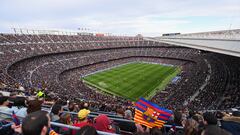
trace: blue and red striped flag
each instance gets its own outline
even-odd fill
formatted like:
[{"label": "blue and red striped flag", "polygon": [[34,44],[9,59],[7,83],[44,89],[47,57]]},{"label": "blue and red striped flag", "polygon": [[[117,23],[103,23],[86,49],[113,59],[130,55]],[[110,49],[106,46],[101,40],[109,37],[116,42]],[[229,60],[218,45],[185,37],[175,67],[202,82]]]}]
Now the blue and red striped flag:
[{"label": "blue and red striped flag", "polygon": [[150,128],[154,127],[158,127],[160,128],[164,125],[165,121],[169,121],[168,120],[173,113],[171,112],[173,111],[163,108],[159,107],[158,105],[151,102],[143,98],[140,98],[135,104],[136,109],[135,110],[135,114],[134,119],[135,123],[137,123],[143,125],[144,125]]},{"label": "blue and red striped flag", "polygon": [[12,112],[12,119],[15,124],[16,125],[20,125],[20,121],[14,112],[13,110]]}]

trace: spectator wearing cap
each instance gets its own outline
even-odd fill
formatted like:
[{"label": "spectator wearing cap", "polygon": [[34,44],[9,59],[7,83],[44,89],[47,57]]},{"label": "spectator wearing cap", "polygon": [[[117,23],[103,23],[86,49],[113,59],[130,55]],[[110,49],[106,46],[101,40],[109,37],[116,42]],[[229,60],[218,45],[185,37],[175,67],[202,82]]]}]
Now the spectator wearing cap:
[{"label": "spectator wearing cap", "polygon": [[115,133],[115,129],[113,128],[111,124],[112,124],[112,123],[108,117],[106,117],[108,116],[104,114],[100,114],[95,120],[94,126],[96,129],[97,130],[105,132],[114,133]]},{"label": "spectator wearing cap", "polygon": [[[85,126],[89,125],[87,126],[92,126],[92,123],[88,121],[88,116],[90,112],[90,110],[85,109],[81,109],[78,113],[78,122],[72,125],[78,127],[82,128],[81,127]],[[75,135],[76,133],[76,132],[74,129],[72,133],[73,134]]]},{"label": "spectator wearing cap", "polygon": [[234,135],[239,135],[240,131],[240,112],[238,111],[234,111],[232,114],[232,116],[224,116],[222,121],[221,122],[221,128],[222,128],[226,130]]},{"label": "spectator wearing cap", "polygon": [[37,97],[40,98],[45,97],[45,95],[43,91],[39,90],[38,94],[37,92]]}]

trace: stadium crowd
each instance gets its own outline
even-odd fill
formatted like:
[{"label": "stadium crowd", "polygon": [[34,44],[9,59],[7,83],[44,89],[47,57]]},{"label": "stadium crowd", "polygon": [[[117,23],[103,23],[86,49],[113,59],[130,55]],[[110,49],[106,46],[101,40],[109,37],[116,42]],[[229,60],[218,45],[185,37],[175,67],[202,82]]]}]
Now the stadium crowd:
[{"label": "stadium crowd", "polygon": [[[130,105],[126,108],[122,106],[117,106],[112,113],[102,112],[95,114],[94,113],[91,105],[83,101],[78,102],[68,101],[67,102],[60,99],[55,99],[32,96],[22,97],[13,94],[9,97],[1,96],[0,101],[0,114],[1,122],[0,134],[10,135],[15,134],[31,135],[46,134],[57,134],[72,135],[70,134],[91,135],[98,134],[98,131],[103,131],[103,133],[130,134],[162,135],[164,133],[173,134],[200,135],[214,135],[212,134],[228,135],[232,134],[237,135],[240,129],[240,112],[238,111],[227,112],[221,111],[213,112],[193,111],[186,108],[175,108],[173,115],[170,120],[166,123],[170,127],[161,129],[155,128],[150,129],[146,127],[133,122],[134,110]],[[21,123],[17,123],[16,117],[11,116],[13,111],[19,119],[23,119]],[[67,125],[80,128],[80,130],[69,128]],[[64,124],[64,127],[56,125],[57,123]],[[108,107],[106,106],[98,106],[101,108]],[[50,121],[55,123],[50,124]]]},{"label": "stadium crowd", "polygon": [[[101,92],[87,86],[80,78],[86,75],[126,63],[139,61],[142,62],[151,62],[172,65],[181,67],[180,79],[178,82],[169,84],[165,90],[157,93],[152,97],[151,101],[159,105],[175,111],[173,119],[167,123],[171,125],[183,126],[183,130],[179,130],[178,132],[184,131],[184,134],[211,134],[212,131],[224,134],[231,134],[222,130],[221,127],[234,135],[234,129],[229,129],[232,122],[239,127],[239,112],[236,111],[229,115],[225,111],[203,114],[203,111],[211,109],[224,110],[239,107],[240,102],[239,83],[240,75],[239,58],[187,48],[174,46],[170,45],[146,40],[140,37],[119,37],[109,36],[99,37],[92,35],[54,35],[46,34],[38,35],[0,34],[0,91],[9,97],[1,96],[1,102],[0,111],[10,113],[15,112],[17,116],[25,117],[22,122],[21,127],[11,123],[11,117],[3,116],[2,125],[8,124],[12,126],[2,126],[1,130],[2,133],[17,134],[36,134],[54,131],[61,134],[82,134],[86,132],[94,131],[95,135],[96,130],[114,133],[123,133],[120,131],[125,131],[138,134],[141,132],[149,132],[145,134],[163,133],[163,131],[156,128],[150,129],[141,126],[131,122],[122,122],[109,120],[109,114],[113,114],[118,118],[132,120],[134,113],[133,103],[126,99]],[[84,128],[78,131],[73,131],[67,128],[62,128],[52,125],[50,130],[49,120],[55,122]],[[37,121],[40,116],[44,117],[42,125],[39,131],[34,131]],[[43,111],[40,111],[43,104],[49,104],[51,107],[49,114]],[[40,100],[34,96],[41,90],[44,94],[45,98]],[[100,112],[100,115],[95,118],[88,116],[92,112]],[[173,126],[166,130],[169,133],[176,133],[175,127]],[[78,113],[74,115],[70,113],[63,112],[62,110]],[[216,115],[221,121],[216,120]],[[36,117],[36,121],[31,119]],[[9,105],[8,101],[13,103]],[[15,96],[21,96],[21,98]]]}]

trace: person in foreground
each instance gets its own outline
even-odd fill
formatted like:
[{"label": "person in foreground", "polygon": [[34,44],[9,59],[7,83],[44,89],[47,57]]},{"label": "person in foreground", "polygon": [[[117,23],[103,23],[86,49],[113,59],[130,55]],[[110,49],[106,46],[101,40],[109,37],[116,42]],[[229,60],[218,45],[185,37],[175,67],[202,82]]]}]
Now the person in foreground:
[{"label": "person in foreground", "polygon": [[[91,126],[92,126],[92,123],[88,121],[88,116],[90,112],[90,110],[84,109],[83,109],[79,111],[78,114],[78,122],[74,124],[73,125],[73,126],[80,127],[80,128],[84,126],[88,126],[86,125]],[[72,134],[75,135],[76,133],[75,129],[74,131],[73,129]]]},{"label": "person in foreground", "polygon": [[116,131],[112,126],[112,121],[109,121],[111,120],[107,117],[108,116],[104,114],[100,114],[95,120],[94,126],[96,129],[97,130],[110,133],[115,133]]},{"label": "person in foreground", "polygon": [[49,112],[42,111],[38,111],[30,114],[23,119],[22,126],[22,134],[25,135],[47,135],[45,134],[54,135],[58,135],[55,131],[50,128],[50,117],[48,113]]}]

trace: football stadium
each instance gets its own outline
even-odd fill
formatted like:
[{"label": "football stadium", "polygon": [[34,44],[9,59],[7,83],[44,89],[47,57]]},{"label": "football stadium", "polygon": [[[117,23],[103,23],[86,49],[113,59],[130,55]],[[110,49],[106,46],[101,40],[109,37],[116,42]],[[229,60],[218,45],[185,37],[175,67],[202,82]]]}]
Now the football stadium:
[{"label": "football stadium", "polygon": [[142,63],[129,63],[131,64],[121,65],[117,67],[87,76],[83,78],[85,82],[91,86],[95,87],[105,92],[107,92],[117,96],[122,96],[128,99],[135,101],[137,101],[139,98],[144,97],[148,99],[155,95],[156,92],[165,88],[165,87],[180,71],[181,70],[177,67],[169,66],[165,66],[160,64]]},{"label": "football stadium", "polygon": [[240,129],[240,14],[240,2],[233,0],[221,0],[217,3],[209,1],[179,1],[175,0],[167,1],[162,0],[149,2],[145,1],[104,1],[91,0],[87,1],[65,0],[20,1],[16,0],[10,1],[2,0],[0,6],[0,135],[148,135],[240,135]]}]

